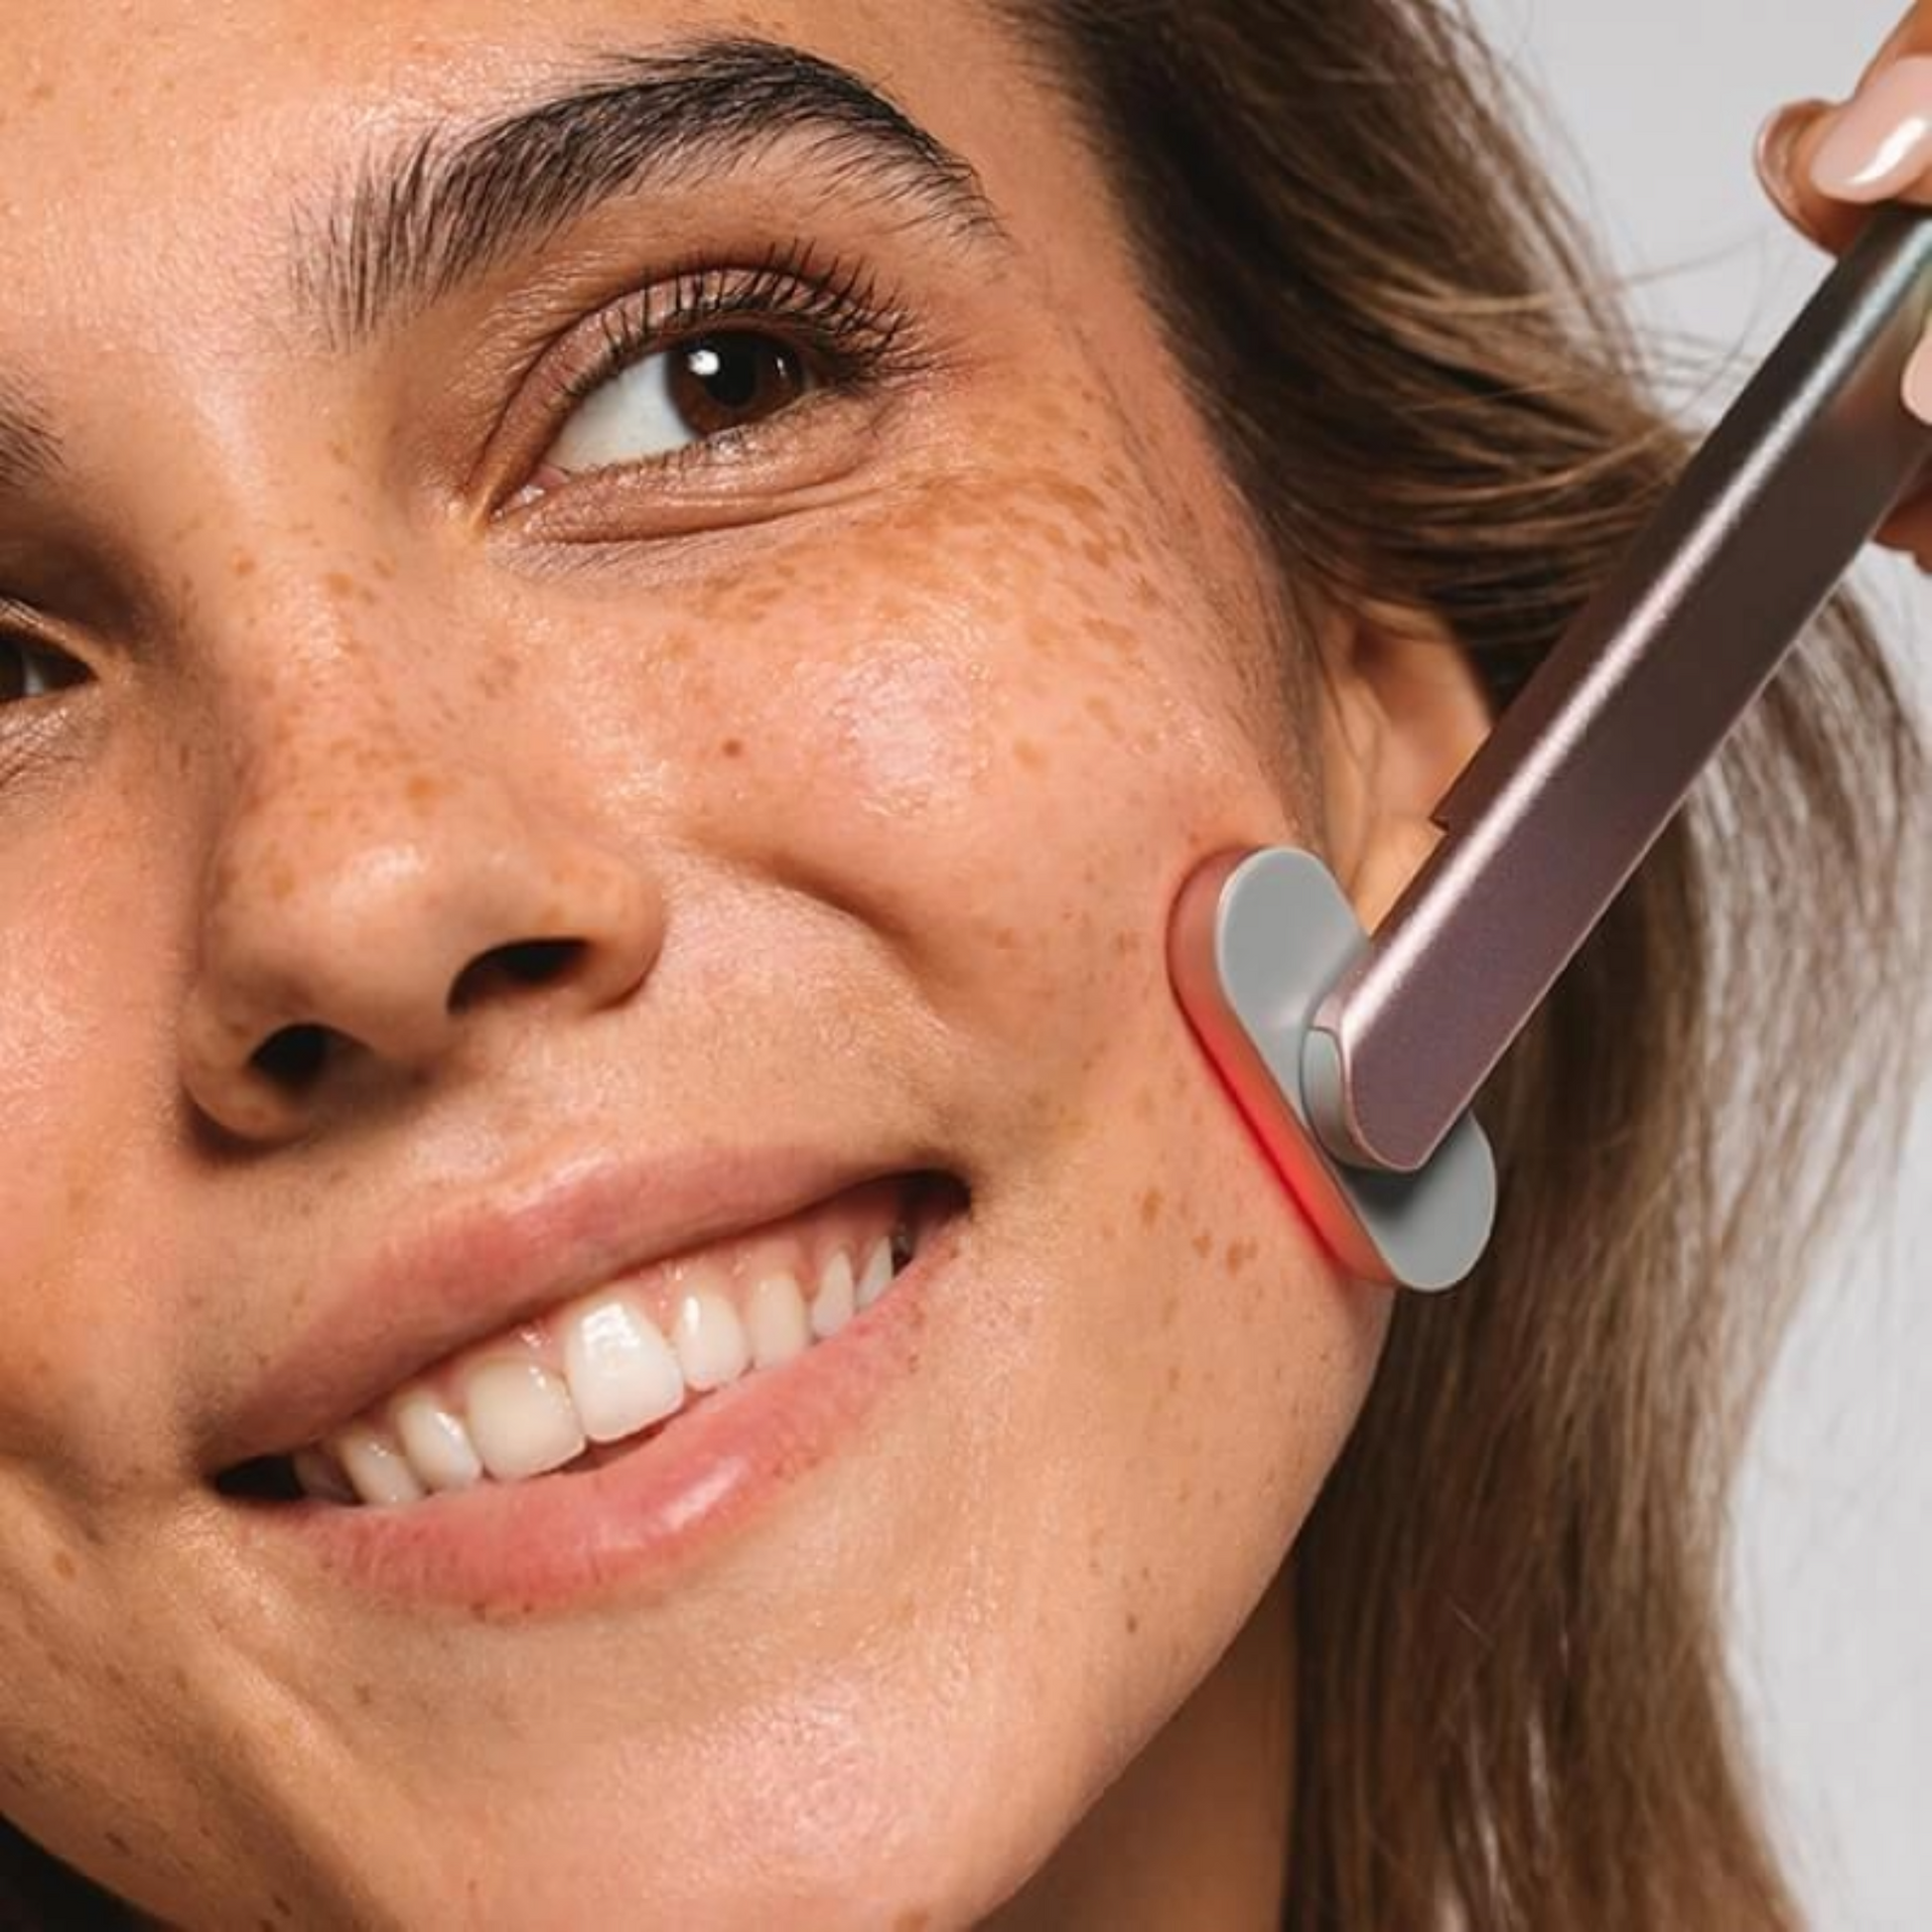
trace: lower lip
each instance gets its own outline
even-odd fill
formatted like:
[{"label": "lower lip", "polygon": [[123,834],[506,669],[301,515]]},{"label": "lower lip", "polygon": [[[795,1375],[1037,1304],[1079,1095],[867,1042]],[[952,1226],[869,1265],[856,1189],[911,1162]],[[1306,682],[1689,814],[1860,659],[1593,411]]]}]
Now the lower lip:
[{"label": "lower lip", "polygon": [[368,1594],[414,1608],[444,1606],[488,1619],[528,1618],[621,1592],[668,1590],[720,1546],[766,1515],[779,1500],[854,1443],[886,1394],[917,1373],[929,1284],[961,1248],[966,1215],[958,1212],[932,1230],[887,1294],[838,1334],[776,1370],[756,1372],[682,1413],[658,1434],[601,1468],[477,1487],[394,1509],[314,1501],[241,1504],[249,1535],[270,1558],[304,1558]]}]

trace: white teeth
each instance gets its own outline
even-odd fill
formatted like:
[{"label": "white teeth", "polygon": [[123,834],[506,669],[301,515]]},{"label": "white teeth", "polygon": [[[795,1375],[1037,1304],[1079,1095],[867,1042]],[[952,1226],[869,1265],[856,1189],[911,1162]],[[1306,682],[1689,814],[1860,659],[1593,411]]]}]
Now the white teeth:
[{"label": "white teeth", "polygon": [[658,1328],[625,1298],[614,1296],[585,1305],[562,1322],[564,1368],[571,1398],[585,1433],[593,1443],[610,1443],[631,1435],[679,1409],[685,1399],[685,1380],[675,1353]]},{"label": "white teeth", "polygon": [[751,1294],[746,1324],[754,1365],[760,1369],[777,1366],[806,1351],[812,1339],[802,1292],[792,1274],[783,1271],[760,1278]]},{"label": "white teeth", "polygon": [[503,1480],[543,1473],[573,1460],[585,1448],[585,1437],[569,1393],[562,1382],[533,1361],[496,1360],[472,1372],[465,1392],[470,1432],[484,1466],[492,1477]]},{"label": "white teeth", "polygon": [[730,1302],[720,1293],[705,1287],[688,1292],[680,1300],[675,1318],[673,1340],[686,1383],[694,1390],[714,1390],[742,1377],[751,1361],[746,1331]]},{"label": "white teeth", "polygon": [[894,1261],[893,1244],[890,1237],[882,1237],[876,1244],[855,1289],[856,1309],[863,1311],[873,1306],[881,1297],[894,1278]]},{"label": "white teeth", "polygon": [[666,1330],[642,1311],[636,1296],[612,1290],[584,1298],[521,1336],[522,1354],[509,1347],[494,1349],[459,1376],[460,1405],[452,1409],[436,1391],[452,1386],[448,1370],[407,1386],[360,1422],[293,1455],[293,1471],[304,1494],[343,1502],[397,1506],[489,1480],[514,1481],[566,1467],[596,1445],[591,1460],[683,1408],[689,1394],[717,1391],[756,1369],[777,1368],[839,1332],[882,1299],[913,1256],[924,1221],[900,1222],[860,1250],[864,1265],[856,1275],[853,1250],[836,1248],[824,1265],[813,1296],[792,1267],[770,1266],[744,1292],[714,1257],[675,1267],[676,1311]]},{"label": "white teeth", "polygon": [[823,1269],[819,1290],[811,1305],[810,1316],[813,1332],[819,1339],[828,1339],[837,1334],[851,1319],[855,1311],[855,1285],[850,1257],[840,1249]]},{"label": "white teeth", "polygon": [[404,1397],[396,1406],[391,1418],[402,1448],[417,1477],[429,1490],[438,1492],[464,1489],[479,1481],[484,1471],[462,1419],[436,1402],[429,1394],[421,1392]]},{"label": "white teeth", "polygon": [[332,1445],[336,1457],[363,1504],[397,1505],[421,1500],[426,1493],[397,1443],[370,1428],[354,1427],[342,1433]]}]

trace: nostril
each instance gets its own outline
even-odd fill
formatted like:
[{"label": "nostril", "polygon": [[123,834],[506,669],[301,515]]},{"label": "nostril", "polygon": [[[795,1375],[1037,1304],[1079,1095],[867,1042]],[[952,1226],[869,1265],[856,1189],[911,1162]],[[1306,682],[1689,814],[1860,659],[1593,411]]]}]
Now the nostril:
[{"label": "nostril", "polygon": [[542,986],[566,976],[585,950],[585,942],[575,939],[544,939],[510,943],[480,955],[458,976],[449,996],[449,1009],[453,1014],[462,1012],[496,988]]},{"label": "nostril", "polygon": [[322,1075],[330,1056],[330,1035],[327,1029],[313,1025],[298,1025],[281,1029],[258,1047],[251,1058],[251,1065],[277,1085],[298,1092],[312,1086]]}]

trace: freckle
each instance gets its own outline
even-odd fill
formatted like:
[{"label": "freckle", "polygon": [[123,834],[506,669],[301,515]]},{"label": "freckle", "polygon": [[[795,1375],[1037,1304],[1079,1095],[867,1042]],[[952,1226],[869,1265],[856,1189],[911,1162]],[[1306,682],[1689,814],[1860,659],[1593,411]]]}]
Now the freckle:
[{"label": "freckle", "polygon": [[1106,503],[1099,493],[1086,483],[1064,477],[1056,476],[1043,480],[1042,492],[1080,517],[1090,519],[1105,513]]},{"label": "freckle", "polygon": [[257,560],[250,554],[243,552],[236,555],[232,565],[232,574],[238,580],[243,580],[255,574],[258,567]]},{"label": "freckle", "polygon": [[419,808],[426,808],[447,794],[449,787],[447,782],[426,773],[419,773],[411,778],[406,787],[406,796],[409,802]]},{"label": "freckle", "polygon": [[1191,1245],[1196,1256],[1204,1260],[1210,1255],[1213,1247],[1213,1235],[1206,1230],[1194,1235]]},{"label": "freckle", "polygon": [[1156,1225],[1164,1204],[1164,1196],[1160,1187],[1149,1187],[1141,1197],[1140,1212],[1143,1226],[1150,1228]]},{"label": "freckle", "polygon": [[51,81],[41,81],[30,90],[27,97],[31,102],[40,103],[50,102],[57,97],[57,89]]},{"label": "freckle", "polygon": [[359,1709],[370,1709],[374,1703],[374,1695],[372,1686],[364,1682],[358,1682],[354,1687],[354,1698]]},{"label": "freckle", "polygon": [[1138,1635],[1141,1626],[1138,1614],[1132,1611],[1128,1611],[1125,1618],[1125,1627],[1129,1637]]},{"label": "freckle", "polygon": [[1031,769],[1036,770],[1045,768],[1048,762],[1045,753],[1031,740],[1020,738],[1015,741],[1014,754],[1019,762]]},{"label": "freckle", "polygon": [[[1177,1364],[1170,1364],[1167,1373],[1166,1383],[1169,1394],[1177,1394],[1181,1386],[1181,1373]],[[1172,1312],[1177,1306],[1175,1299],[1171,1297],[1164,1311],[1163,1326],[1170,1325]]]},{"label": "freckle", "polygon": [[177,1665],[171,1668],[170,1676],[177,1689],[185,1693],[190,1689],[190,1675],[184,1667]]},{"label": "freckle", "polygon": [[736,759],[743,757],[745,749],[743,742],[734,736],[724,740],[720,747],[721,756],[729,759]]},{"label": "freckle", "polygon": [[76,1565],[70,1553],[64,1549],[56,1552],[53,1562],[55,1573],[65,1580],[71,1580],[76,1574]]}]

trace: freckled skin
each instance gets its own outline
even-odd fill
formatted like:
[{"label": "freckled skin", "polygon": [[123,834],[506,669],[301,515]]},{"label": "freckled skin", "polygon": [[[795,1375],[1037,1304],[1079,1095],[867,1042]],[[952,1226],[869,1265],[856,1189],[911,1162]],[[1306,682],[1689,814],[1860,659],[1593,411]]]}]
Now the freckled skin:
[{"label": "freckled skin", "polygon": [[[0,368],[43,397],[69,450],[64,510],[126,623],[67,708],[73,755],[30,779],[0,768],[0,1767],[9,1818],[165,1920],[377,1926],[481,1926],[948,1927],[1084,1894],[1089,1863],[1168,1855],[1152,1832],[1111,1847],[1080,1822],[1110,1781],[1151,1794],[1193,1775],[1198,1701],[1281,1648],[1279,1568],[1367,1389],[1387,1304],[1332,1273],[1229,1111],[1171,999],[1163,945],[1169,904],[1192,864],[1223,845],[1310,837],[1313,721],[1252,694],[1276,688],[1259,558],[1141,299],[1102,185],[1053,96],[969,5],[771,4],[754,25],[874,76],[977,167],[1019,252],[1005,273],[817,197],[828,246],[883,250],[907,303],[964,345],[901,418],[883,413],[846,468],[704,539],[572,548],[467,498],[506,394],[473,405],[449,374],[481,364],[513,284],[454,302],[360,358],[332,357],[288,325],[290,204],[431,110],[492,117],[581,52],[748,18],[725,5],[280,0],[241,8],[157,0],[141,9],[29,11],[7,27],[16,110],[0,127],[0,172],[21,207],[63,210],[0,234]],[[955,1169],[975,1189],[976,1252],[925,1311],[904,1375],[866,1431],[666,1600],[576,1617],[407,1618],[253,1568],[207,1486],[198,1447],[301,1328],[310,1295],[387,1230],[611,1144],[659,1153],[699,1142],[804,1142]],[[299,1026],[329,1027],[344,1050],[299,1092],[265,1076],[256,1049]],[[494,947],[572,939],[570,970],[537,986],[464,973]],[[1269,1731],[1279,1663],[1260,1698],[1221,1697],[1212,1725]]]}]

